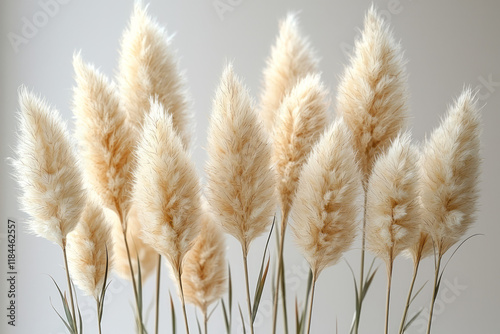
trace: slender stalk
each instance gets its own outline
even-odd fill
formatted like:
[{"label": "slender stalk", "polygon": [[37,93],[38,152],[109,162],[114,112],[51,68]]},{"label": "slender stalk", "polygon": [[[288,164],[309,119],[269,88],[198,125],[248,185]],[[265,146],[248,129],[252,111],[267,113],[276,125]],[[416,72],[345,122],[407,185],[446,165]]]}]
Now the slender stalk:
[{"label": "slender stalk", "polygon": [[440,271],[440,268],[442,256],[440,253],[437,257],[437,262],[435,268],[434,286],[433,293],[431,301],[427,331],[426,333],[429,334],[431,333],[431,329],[433,312],[436,298],[437,298],[438,288],[438,283]]},{"label": "slender stalk", "polygon": [[75,305],[74,307],[73,291],[69,273],[69,269],[68,265],[66,247],[66,242],[67,241],[63,240],[63,252],[65,268],[68,287],[69,291],[72,314],[72,316],[73,324],[76,331],[77,328],[76,320]]},{"label": "slender stalk", "polygon": [[157,268],[156,285],[156,304],[155,325],[155,333],[158,334],[159,326],[159,318],[160,298],[160,285],[161,265],[161,256],[159,253],[158,258]]},{"label": "slender stalk", "polygon": [[275,289],[276,287],[275,294],[273,304],[273,334],[277,333],[276,332],[277,323],[278,303],[280,287],[282,271],[283,267],[283,258],[284,242],[285,238],[287,213],[286,212],[282,212],[280,228],[276,231],[281,231],[280,236],[279,248],[278,255],[278,268]]},{"label": "slender stalk", "polygon": [[101,334],[101,315],[100,317],[101,304],[98,298],[96,300],[97,315],[98,327],[98,333]]},{"label": "slender stalk", "polygon": [[309,334],[311,325],[312,317],[313,304],[315,292],[316,280],[316,275],[317,274],[313,273],[313,279],[311,295],[308,313],[307,332],[307,334]]},{"label": "slender stalk", "polygon": [[386,303],[386,307],[385,312],[386,310],[385,325],[385,334],[388,334],[389,324],[390,303],[391,284],[392,282],[393,262],[392,256],[387,263],[387,292]]},{"label": "slender stalk", "polygon": [[123,236],[128,259],[131,277],[133,285],[133,289],[135,298],[137,311],[140,323],[140,334],[144,334],[144,325],[142,317],[142,311],[139,302],[138,292],[137,289],[135,276],[131,259],[129,247],[128,242],[126,236],[126,231],[124,228],[123,232]]},{"label": "slender stalk", "polygon": [[189,328],[186,310],[185,304],[185,300],[184,295],[182,281],[182,273],[180,268],[179,267],[178,274],[178,278],[181,295],[181,301],[184,319],[185,326],[186,330],[186,334],[189,334]]},{"label": "slender stalk", "polygon": [[208,334],[208,319],[207,310],[206,310],[203,312],[204,316],[204,334]]},{"label": "slender stalk", "polygon": [[252,309],[250,296],[249,283],[248,270],[247,257],[247,253],[245,249],[242,249],[243,253],[243,257],[245,276],[246,288],[247,298],[247,302],[249,319],[250,333],[253,334],[254,332],[252,317]]},{"label": "slender stalk", "polygon": [[363,295],[364,285],[365,278],[364,280],[365,254],[365,243],[366,217],[367,195],[366,186],[364,186],[364,196],[363,219],[362,240],[361,255],[360,274],[359,291],[358,295],[359,301],[359,310],[357,310],[355,318],[355,334],[358,334],[361,315],[362,304],[364,299]]},{"label": "slender stalk", "polygon": [[407,298],[406,303],[399,330],[399,334],[403,334],[404,328],[406,322],[407,314],[410,304],[412,297],[414,286],[416,279],[420,262],[420,256],[415,260],[414,264],[413,275],[410,286]]}]

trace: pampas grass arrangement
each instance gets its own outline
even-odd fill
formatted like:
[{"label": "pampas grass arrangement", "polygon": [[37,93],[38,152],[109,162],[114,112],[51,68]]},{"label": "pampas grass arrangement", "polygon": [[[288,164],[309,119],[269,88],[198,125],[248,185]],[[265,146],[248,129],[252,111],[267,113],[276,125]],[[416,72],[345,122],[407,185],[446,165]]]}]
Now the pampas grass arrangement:
[{"label": "pampas grass arrangement", "polygon": [[[254,324],[263,294],[273,295],[272,334],[277,332],[278,299],[283,299],[283,332],[289,333],[284,246],[289,224],[297,248],[310,266],[310,279],[301,308],[295,295],[295,333],[311,333],[317,279],[325,269],[338,263],[360,236],[361,242],[360,275],[353,274],[356,301],[350,333],[359,333],[362,306],[377,270],[365,270],[365,250],[369,250],[387,269],[385,333],[389,331],[394,260],[403,253],[413,260],[413,273],[398,333],[404,334],[419,314],[409,316],[410,305],[415,298],[414,286],[422,260],[434,253],[434,280],[427,330],[431,334],[433,311],[444,271],[443,258],[456,243],[460,247],[476,216],[480,170],[480,112],[473,92],[466,88],[425,143],[415,143],[406,129],[408,93],[404,54],[387,23],[373,6],[367,12],[363,29],[349,63],[340,79],[335,109],[337,118],[330,121],[330,95],[321,80],[316,54],[307,38],[300,35],[297,16],[290,14],[281,22],[279,33],[264,70],[263,87],[257,104],[230,64],[224,68],[213,102],[207,141],[206,182],[201,182],[188,150],[191,139],[190,100],[171,38],[138,1],[122,38],[116,84],[76,53],[73,59],[76,83],[73,98],[76,146],[59,115],[43,99],[23,88],[19,89],[19,134],[13,166],[21,190],[20,205],[29,216],[28,230],[62,247],[69,300],[57,284],[66,317],[59,316],[71,334],[83,333],[82,318],[72,282],[96,302],[99,334],[101,330],[107,283],[113,273],[132,283],[137,333],[149,333],[143,314],[144,299],[142,285],[156,268],[155,333],[159,334],[160,304],[160,284],[162,257],[166,260],[181,303],[186,333],[191,331],[185,303],[193,304],[203,314],[203,326],[196,317],[199,332],[208,333],[208,321],[221,304],[227,333],[231,333],[233,284],[226,258],[225,232],[235,238],[240,245],[245,279],[238,287],[246,292],[247,318],[239,307],[242,331],[257,332]],[[268,232],[253,300],[250,293],[249,251],[255,240]],[[170,314],[174,334],[176,318],[174,304],[170,296]],[[273,232],[277,241],[276,250],[268,245]],[[269,271],[273,280],[270,293],[266,285]],[[274,226],[279,204],[280,223]]]}]

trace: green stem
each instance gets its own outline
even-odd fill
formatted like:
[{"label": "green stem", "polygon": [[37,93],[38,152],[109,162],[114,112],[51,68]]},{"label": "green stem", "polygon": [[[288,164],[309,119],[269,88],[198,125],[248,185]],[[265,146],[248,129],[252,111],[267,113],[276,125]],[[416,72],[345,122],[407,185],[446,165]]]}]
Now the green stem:
[{"label": "green stem", "polygon": [[250,333],[254,334],[254,331],[252,317],[252,309],[250,296],[248,271],[247,254],[246,250],[242,248],[243,254],[244,269],[245,275],[246,288],[247,298],[247,303],[249,319]]},{"label": "green stem", "polygon": [[72,316],[73,326],[77,332],[76,316],[74,303],[73,294],[72,290],[73,291],[70,277],[69,273],[69,269],[67,257],[66,246],[66,240],[63,240],[63,252],[65,268],[68,287],[69,291],[72,314]]},{"label": "green stem", "polygon": [[316,279],[316,275],[314,272],[313,277],[313,281],[312,286],[311,297],[310,301],[308,314],[307,329],[307,334],[309,334],[312,320],[312,314],[314,297],[315,293]]},{"label": "green stem", "polygon": [[435,302],[438,292],[438,283],[440,271],[440,268],[442,256],[440,253],[437,258],[437,263],[435,267],[434,287],[431,302],[427,330],[427,334],[430,334],[431,332],[432,319]]},{"label": "green stem", "polygon": [[98,325],[98,333],[101,334],[101,318],[100,316],[101,304],[98,298],[96,298],[97,317]]},{"label": "green stem", "polygon": [[386,306],[385,313],[386,311],[385,322],[385,334],[388,334],[389,324],[390,301],[391,285],[392,279],[393,263],[392,256],[387,263],[387,291],[386,302]]},{"label": "green stem", "polygon": [[[281,281],[281,277],[283,269],[283,256],[284,244],[286,228],[286,220],[287,214],[286,212],[282,212],[281,220],[280,229],[276,229],[281,232],[280,234],[280,238],[278,256],[278,268],[275,289],[275,294],[273,304],[273,329],[272,334],[276,334],[277,321],[278,305],[279,294]],[[285,328],[287,327],[285,323]]]},{"label": "green stem", "polygon": [[190,334],[189,329],[188,320],[186,311],[184,294],[183,290],[182,279],[182,273],[180,268],[179,267],[178,274],[178,278],[181,296],[181,301],[184,319],[185,326],[186,330],[186,334]]},{"label": "green stem", "polygon": [[161,256],[159,253],[158,258],[157,268],[156,285],[156,304],[155,325],[155,333],[158,334],[159,326],[159,318],[160,298],[160,285],[161,265]]},{"label": "green stem", "polygon": [[403,334],[407,316],[408,310],[411,302],[414,286],[416,279],[418,271],[420,261],[419,257],[414,263],[413,277],[412,278],[407,298],[406,303],[399,330],[399,334]]}]

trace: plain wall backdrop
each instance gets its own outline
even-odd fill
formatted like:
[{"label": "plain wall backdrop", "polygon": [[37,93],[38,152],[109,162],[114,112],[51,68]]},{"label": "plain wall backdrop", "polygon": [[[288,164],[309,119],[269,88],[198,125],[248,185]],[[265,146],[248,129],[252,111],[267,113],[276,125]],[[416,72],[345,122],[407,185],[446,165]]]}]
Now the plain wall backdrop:
[{"label": "plain wall backdrop", "polygon": [[[499,219],[500,159],[499,155],[500,135],[500,1],[467,1],[381,0],[374,3],[390,23],[397,39],[401,40],[408,62],[410,97],[411,127],[415,140],[421,141],[438,125],[447,108],[466,85],[477,89],[483,117],[482,152],[483,159],[480,206],[476,225],[468,232],[485,234],[469,241],[457,254],[447,267],[433,325],[434,333],[500,333],[498,317],[500,313],[500,228]],[[57,292],[48,275],[65,285],[61,249],[47,241],[26,233],[24,222],[28,217],[17,208],[17,188],[6,159],[14,154],[18,87],[23,84],[46,97],[73,127],[71,105],[73,81],[72,54],[82,49],[82,57],[112,78],[117,67],[119,41],[133,8],[133,1],[64,0],[3,0],[0,5],[1,45],[1,165],[1,185],[0,314],[1,333],[65,333],[64,328],[51,306],[49,298],[57,309],[61,310]],[[322,77],[334,99],[340,74],[370,5],[370,1],[282,1],[218,0],[231,8],[219,16],[212,0],[185,1],[175,0],[151,0],[148,12],[175,37],[173,44],[179,52],[181,66],[186,72],[189,90],[194,102],[195,138],[192,156],[201,174],[206,156],[204,145],[213,95],[224,65],[229,60],[234,61],[235,70],[245,81],[254,96],[259,96],[264,65],[278,31],[278,21],[290,11],[298,12],[302,33],[309,36],[321,59]],[[337,322],[340,334],[348,332],[354,305],[353,282],[347,265],[343,262],[323,272],[318,281],[312,333],[334,333]],[[131,285],[113,276],[105,311],[103,333],[134,333]],[[8,217],[17,222],[17,327],[7,326],[6,247],[5,230]],[[362,333],[381,333],[383,328],[386,277],[381,265],[364,307]],[[289,237],[286,252],[290,324],[294,321],[293,313],[294,294],[302,301],[307,279],[306,265]],[[411,262],[405,259],[398,259],[395,267],[391,316],[393,332],[397,329],[411,273]],[[163,275],[161,333],[168,333],[170,328],[168,289],[175,295],[175,289],[168,275]],[[256,333],[266,333],[270,325],[271,294],[269,283],[264,293],[261,311],[256,321]],[[228,236],[228,254],[235,284],[242,282],[243,277],[238,244]],[[86,333],[96,333],[94,301],[82,296],[80,302],[84,313]],[[252,288],[259,268],[264,238],[260,238],[250,249]],[[433,262],[428,259],[423,262],[417,285],[421,285],[432,276]],[[209,326],[211,333],[224,333],[220,307],[214,314]],[[427,286],[412,309],[427,308],[431,288]],[[345,258],[357,268],[360,253],[358,244]],[[152,300],[154,284],[152,278],[145,283],[146,307]],[[408,333],[422,333],[426,315],[420,318]],[[14,48],[9,39],[13,33],[23,37],[23,43]],[[38,29],[22,32],[27,21],[38,22]],[[235,290],[235,299],[244,305],[243,288]],[[196,333],[193,307],[189,306],[192,329]],[[234,330],[238,328],[239,316],[234,308]],[[55,2],[59,5],[48,8],[46,4]],[[152,308],[148,319],[152,325]]]}]

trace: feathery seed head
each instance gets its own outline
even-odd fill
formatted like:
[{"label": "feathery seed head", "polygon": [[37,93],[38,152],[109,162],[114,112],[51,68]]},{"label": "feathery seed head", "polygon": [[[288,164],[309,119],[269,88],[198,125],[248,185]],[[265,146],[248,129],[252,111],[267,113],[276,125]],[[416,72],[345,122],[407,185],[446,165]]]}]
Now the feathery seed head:
[{"label": "feathery seed head", "polygon": [[260,123],[252,106],[252,102],[246,89],[235,75],[230,64],[223,73],[220,85],[216,93],[208,134],[208,152],[209,158],[206,169],[208,184],[208,200],[214,212],[214,219],[221,222],[223,228],[240,242],[246,255],[251,241],[263,233],[270,226],[275,206],[275,175],[271,167],[271,151],[265,131]]},{"label": "feathery seed head", "polygon": [[175,131],[172,121],[172,116],[165,113],[160,103],[156,101],[151,101],[151,111],[146,117],[142,136],[136,151],[138,160],[135,176],[134,198],[142,226],[142,237],[144,242],[148,244],[168,260],[174,272],[181,272],[181,265],[184,256],[191,247],[194,239],[198,233],[200,210],[200,187],[194,164],[184,149],[180,138]]},{"label": "feathery seed head", "polygon": [[113,254],[110,230],[110,226],[106,221],[106,217],[100,204],[89,196],[85,209],[79,222],[76,227],[68,236],[68,249],[67,251],[70,271],[75,284],[87,295],[98,299],[102,290],[106,273],[106,261],[108,261],[108,271],[111,267]]},{"label": "feathery seed head", "polygon": [[128,116],[130,122],[140,131],[145,115],[150,111],[150,97],[156,97],[163,106],[165,112],[171,115],[174,127],[180,137],[185,148],[188,146],[190,134],[189,124],[190,115],[188,111],[190,103],[185,85],[185,77],[180,71],[176,52],[171,43],[171,38],[167,37],[166,32],[148,15],[147,10],[140,2],[136,2],[134,10],[128,28],[124,33],[122,38],[119,65],[119,72],[117,80],[119,86],[122,106]]},{"label": "feathery seed head", "polygon": [[66,237],[69,232],[73,230],[79,220],[85,205],[85,199],[83,183],[76,156],[65,125],[56,110],[51,109],[44,100],[32,93],[28,92],[25,88],[21,88],[19,93],[20,115],[20,131],[17,149],[17,157],[13,162],[16,177],[22,191],[20,202],[23,209],[32,219],[28,226],[34,234],[45,238],[65,248]]},{"label": "feathery seed head", "polygon": [[327,111],[328,107],[327,92],[320,80],[320,76],[311,74],[301,79],[288,95],[284,99],[280,107],[273,134],[273,159],[278,178],[277,185],[280,198],[282,213],[286,216],[290,210],[302,167],[306,160],[309,153],[316,142],[324,131],[329,119]]},{"label": "feathery seed head", "polygon": [[352,135],[340,117],[325,133],[315,146],[302,170],[292,211],[292,230],[294,234],[296,243],[304,256],[309,263],[316,278],[324,268],[336,264],[344,252],[349,249],[355,238],[356,232],[357,200],[360,188],[360,178],[352,144]]},{"label": "feathery seed head", "polygon": [[119,215],[124,216],[128,210],[131,185],[133,158],[133,148],[137,134],[126,120],[126,116],[119,106],[119,98],[114,87],[107,78],[92,66],[83,62],[79,55],[75,55],[73,62],[75,73],[76,85],[73,98],[74,113],[76,117],[76,134],[80,145],[83,158],[85,175],[105,206],[116,211]]},{"label": "feathery seed head", "polygon": [[187,301],[199,307],[202,313],[206,314],[208,308],[212,303],[221,298],[226,289],[226,280],[227,278],[225,256],[225,243],[224,236],[214,221],[210,212],[206,209],[201,216],[201,230],[192,249],[187,253],[186,258],[183,264],[183,274],[182,279],[185,297]]},{"label": "feathery seed head", "polygon": [[274,127],[278,110],[283,99],[293,88],[297,84],[298,80],[310,73],[316,73],[318,69],[318,61],[315,54],[307,38],[300,35],[298,24],[298,20],[294,14],[289,14],[280,24],[280,31],[275,43],[271,50],[271,54],[267,61],[267,65],[263,73],[264,77],[263,88],[261,95],[260,108],[260,113],[266,127],[271,134]]},{"label": "feathery seed head", "polygon": [[403,56],[400,44],[395,41],[388,25],[372,6],[366,15],[364,28],[360,39],[356,41],[354,53],[342,77],[338,88],[337,109],[353,133],[355,150],[363,177],[363,184],[365,188],[377,156],[386,150],[404,126],[407,118],[407,76],[405,68],[406,61]]},{"label": "feathery seed head", "polygon": [[418,200],[418,161],[419,157],[417,148],[411,144],[411,139],[409,133],[404,133],[395,138],[387,152],[378,157],[369,180],[367,195],[367,214],[366,235],[367,247],[376,255],[388,263],[392,263],[397,255],[417,242],[420,235],[420,208]]},{"label": "feathery seed head", "polygon": [[432,238],[437,255],[441,256],[463,236],[474,221],[478,196],[478,184],[480,161],[480,116],[473,93],[467,88],[449,110],[446,117],[425,143],[421,159],[422,177],[420,192],[423,208],[423,219]]}]

